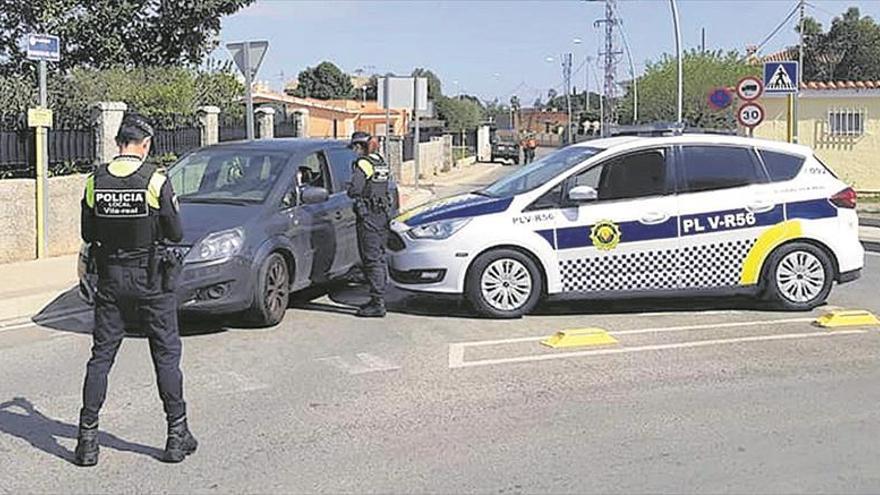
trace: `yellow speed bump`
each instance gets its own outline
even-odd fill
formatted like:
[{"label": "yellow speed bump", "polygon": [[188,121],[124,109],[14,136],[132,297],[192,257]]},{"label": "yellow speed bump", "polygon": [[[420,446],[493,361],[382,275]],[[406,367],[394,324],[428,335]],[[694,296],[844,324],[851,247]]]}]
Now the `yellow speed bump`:
[{"label": "yellow speed bump", "polygon": [[591,346],[596,346],[613,345],[619,342],[605,330],[600,328],[586,328],[560,331],[544,340],[540,342],[546,346],[553,348],[561,348]]},{"label": "yellow speed bump", "polygon": [[852,326],[880,326],[880,320],[872,313],[866,310],[833,310],[824,314],[815,320],[813,324],[826,328],[834,328]]}]

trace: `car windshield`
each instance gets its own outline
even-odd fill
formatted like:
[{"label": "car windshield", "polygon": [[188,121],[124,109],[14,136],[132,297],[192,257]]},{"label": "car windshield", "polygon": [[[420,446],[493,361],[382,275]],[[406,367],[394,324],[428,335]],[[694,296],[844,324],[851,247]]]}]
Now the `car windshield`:
[{"label": "car windshield", "polygon": [[208,149],[190,154],[172,166],[168,173],[173,187],[181,202],[224,203],[260,203],[265,200],[281,173],[288,158],[285,153],[250,150]]},{"label": "car windshield", "polygon": [[577,147],[568,147],[547,155],[514,173],[504,177],[479,192],[485,195],[496,197],[506,197],[518,195],[532,190],[542,185],[570,168],[579,164],[602,151],[602,149],[576,146]]}]

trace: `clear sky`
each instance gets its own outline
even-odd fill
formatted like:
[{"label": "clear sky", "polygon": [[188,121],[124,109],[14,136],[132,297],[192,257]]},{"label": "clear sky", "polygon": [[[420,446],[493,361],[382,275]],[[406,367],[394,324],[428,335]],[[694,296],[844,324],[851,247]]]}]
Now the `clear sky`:
[{"label": "clear sky", "polygon": [[[444,94],[470,93],[487,100],[497,97],[506,102],[515,93],[529,106],[536,97],[561,84],[560,54],[571,50],[575,55],[575,68],[583,65],[586,55],[596,57],[600,38],[593,22],[604,15],[604,3],[579,0],[321,0],[257,0],[254,4],[222,21],[221,42],[266,38],[271,46],[257,77],[280,89],[282,77],[289,80],[305,68],[329,59],[348,72],[361,68],[368,72],[409,74],[414,67],[429,67],[442,78]],[[779,25],[796,4],[796,0],[679,0],[683,45],[688,48],[700,46],[701,29],[705,27],[707,49],[743,49],[748,44],[758,44]],[[618,0],[618,8],[638,72],[644,70],[645,62],[675,51],[669,2],[665,0]],[[829,26],[831,18],[852,6],[880,20],[880,1],[808,0],[807,13]],[[769,53],[797,42],[792,20],[761,53]],[[576,88],[582,88],[586,74],[583,69],[572,78]],[[624,58],[618,74],[628,76],[629,67]],[[215,57],[226,58],[225,50],[217,50]],[[575,37],[583,40],[579,46],[572,43]]]}]

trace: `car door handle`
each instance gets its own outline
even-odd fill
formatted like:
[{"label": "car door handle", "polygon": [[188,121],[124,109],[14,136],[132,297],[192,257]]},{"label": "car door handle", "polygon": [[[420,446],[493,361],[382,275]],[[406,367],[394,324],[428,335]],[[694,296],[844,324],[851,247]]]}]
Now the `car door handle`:
[{"label": "car door handle", "polygon": [[754,213],[762,213],[767,212],[773,209],[776,205],[775,203],[768,201],[756,201],[747,205],[746,208],[749,212]]},{"label": "car door handle", "polygon": [[640,222],[644,224],[650,225],[662,223],[669,219],[669,214],[665,212],[649,212],[641,217]]}]

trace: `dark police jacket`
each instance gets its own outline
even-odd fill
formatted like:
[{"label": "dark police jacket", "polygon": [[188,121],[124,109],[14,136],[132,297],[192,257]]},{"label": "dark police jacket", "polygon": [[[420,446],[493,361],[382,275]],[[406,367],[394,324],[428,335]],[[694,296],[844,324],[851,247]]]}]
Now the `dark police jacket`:
[{"label": "dark police jacket", "polygon": [[139,157],[122,155],[105,165],[100,165],[95,172],[87,177],[81,212],[81,235],[84,242],[97,243],[106,251],[127,250],[138,250],[163,241],[179,242],[184,237],[176,199],[171,184],[167,179],[164,170],[143,162]]},{"label": "dark police jacket", "polygon": [[352,178],[347,190],[348,196],[355,200],[356,205],[363,204],[373,211],[380,210],[388,211],[391,207],[389,195],[389,182],[391,178],[390,168],[378,153],[371,154],[357,158],[352,165]]}]

